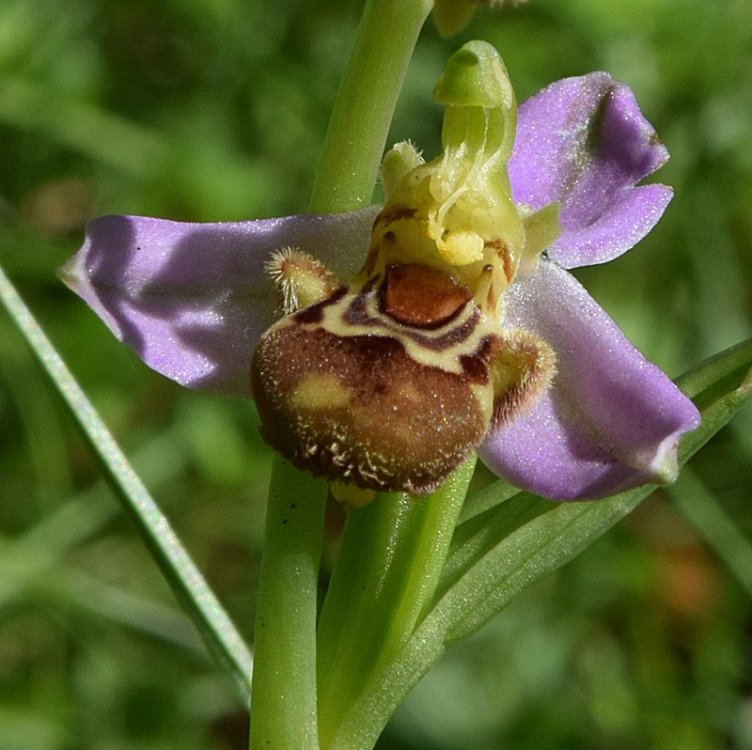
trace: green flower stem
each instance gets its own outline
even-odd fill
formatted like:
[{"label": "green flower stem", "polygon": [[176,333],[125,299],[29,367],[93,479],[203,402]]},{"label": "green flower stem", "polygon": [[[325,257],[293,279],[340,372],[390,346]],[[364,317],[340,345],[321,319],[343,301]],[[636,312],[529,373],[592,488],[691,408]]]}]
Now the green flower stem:
[{"label": "green flower stem", "polygon": [[254,645],[256,663],[252,680],[250,749],[255,750],[274,748],[294,748],[298,750],[313,750],[318,747],[316,704],[316,665],[315,630],[317,610],[318,573],[323,533],[323,516],[327,492],[327,484],[306,473],[297,472],[275,456],[273,465],[266,519],[265,544],[258,591]]},{"label": "green flower stem", "polygon": [[310,205],[311,212],[341,212],[363,207],[370,203],[393,112],[418,35],[432,5],[429,0],[368,0],[360,24],[351,57],[337,97],[327,133]]},{"label": "green flower stem", "polygon": [[365,508],[349,511],[341,548],[322,613],[319,629],[319,727],[321,748],[350,747],[334,741],[341,722],[373,673],[389,663],[408,639],[432,599],[476,462],[470,459],[438,490],[420,501],[401,494],[381,495]]},{"label": "green flower stem", "polygon": [[[316,649],[315,636],[316,588],[323,521],[324,494],[320,485],[279,460],[275,460],[269,502],[267,527],[259,587],[252,696],[251,748],[317,748],[316,730]],[[369,0],[363,14],[353,52],[334,107],[310,204],[312,212],[341,212],[367,205],[371,198],[391,119],[415,42],[432,3],[427,0]],[[296,504],[294,522],[290,515],[292,501]]]}]

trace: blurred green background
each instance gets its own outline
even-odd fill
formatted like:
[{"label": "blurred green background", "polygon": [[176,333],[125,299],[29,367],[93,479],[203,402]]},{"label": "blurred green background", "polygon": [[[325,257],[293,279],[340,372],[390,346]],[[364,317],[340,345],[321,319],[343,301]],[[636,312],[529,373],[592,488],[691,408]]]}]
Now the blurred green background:
[{"label": "blurred green background", "polygon": [[[0,5],[0,259],[147,482],[243,633],[251,637],[269,455],[258,436],[251,403],[188,393],[143,367],[55,277],[55,268],[80,245],[85,221],[101,213],[135,213],[189,220],[243,219],[305,210],[330,108],[362,5],[352,0],[266,0],[1,0]],[[591,748],[752,749],[752,578],[731,572],[723,560],[748,554],[752,530],[752,411],[748,408],[694,462],[673,492],[658,493],[584,555],[527,592],[472,640],[456,648],[413,693],[385,732],[380,748],[440,750]],[[8,319],[0,314],[0,750],[244,748],[247,716],[229,677],[212,663],[108,489],[67,416]],[[430,156],[437,150],[441,112],[431,101],[431,88],[448,55],[468,38],[481,37],[495,44],[504,56],[521,100],[556,78],[604,69],[630,84],[673,157],[657,178],[674,186],[676,197],[656,230],[625,258],[578,274],[638,346],[672,375],[752,333],[752,4],[748,0],[534,0],[517,10],[480,12],[458,39],[441,40],[429,22],[421,38],[394,122],[392,140],[410,138]],[[742,537],[729,535],[717,513],[730,516]]]}]

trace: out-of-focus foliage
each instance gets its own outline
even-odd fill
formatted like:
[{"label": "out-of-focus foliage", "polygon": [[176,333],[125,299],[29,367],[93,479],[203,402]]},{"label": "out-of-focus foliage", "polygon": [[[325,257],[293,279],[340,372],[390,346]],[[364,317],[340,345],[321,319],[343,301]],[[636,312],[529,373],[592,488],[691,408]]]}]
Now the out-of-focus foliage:
[{"label": "out-of-focus foliage", "polygon": [[[243,632],[250,638],[269,455],[257,436],[254,409],[249,402],[187,393],[142,367],[56,279],[53,269],[78,247],[86,219],[101,213],[137,213],[193,220],[239,219],[301,211],[306,205],[329,111],[357,23],[360,2],[255,2],[244,0],[3,0],[0,11],[0,258],[130,455]],[[380,742],[384,749],[585,748],[752,748],[752,666],[750,584],[731,575],[705,540],[663,492],[569,566],[523,596],[474,639],[456,648],[412,694]],[[96,468],[17,334],[0,317],[0,750],[84,748],[242,748],[247,719],[230,680],[210,660],[109,493],[97,479]],[[677,195],[657,229],[629,255],[605,267],[578,274],[642,350],[672,374],[752,333],[752,6],[745,0],[533,0],[516,10],[481,10],[459,38],[443,41],[429,24],[420,41],[394,123],[393,140],[409,137],[431,155],[437,150],[440,112],[431,102],[432,83],[450,53],[465,40],[481,36],[501,49],[521,100],[555,78],[603,68],[630,84],[673,156],[658,178],[674,186]],[[694,461],[693,481],[679,483],[674,493],[719,504],[749,541],[752,531],[752,416],[748,409]]]}]

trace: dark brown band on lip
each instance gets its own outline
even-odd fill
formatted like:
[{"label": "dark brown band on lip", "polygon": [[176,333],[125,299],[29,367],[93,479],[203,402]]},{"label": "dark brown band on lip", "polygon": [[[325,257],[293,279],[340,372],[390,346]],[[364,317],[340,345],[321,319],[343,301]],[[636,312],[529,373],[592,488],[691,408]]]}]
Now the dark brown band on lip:
[{"label": "dark brown band on lip", "polygon": [[309,306],[297,312],[292,316],[295,321],[302,324],[312,324],[319,323],[323,320],[325,308],[338,302],[347,292],[347,287],[341,286],[327,299]]},{"label": "dark brown band on lip", "polygon": [[[353,295],[341,314],[341,320],[345,328],[349,327],[360,328],[372,328],[374,333],[380,335],[390,335],[410,341],[430,351],[439,352],[457,346],[472,336],[480,322],[481,316],[480,311],[476,308],[455,327],[442,332],[438,330],[447,327],[453,320],[461,317],[468,304],[473,304],[470,298],[458,306],[447,319],[440,323],[422,326],[408,325],[381,311],[383,291],[378,291],[377,311],[372,313],[373,305],[369,306],[369,301],[375,293],[365,289],[363,292]],[[431,330],[437,330],[435,334],[431,335]]]}]

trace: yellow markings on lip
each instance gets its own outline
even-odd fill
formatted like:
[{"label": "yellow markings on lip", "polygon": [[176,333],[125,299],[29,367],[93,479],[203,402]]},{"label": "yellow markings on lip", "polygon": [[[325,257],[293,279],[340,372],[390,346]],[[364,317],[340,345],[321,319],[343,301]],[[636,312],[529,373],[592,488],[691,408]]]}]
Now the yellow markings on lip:
[{"label": "yellow markings on lip", "polygon": [[266,332],[255,351],[251,369],[251,385],[259,414],[262,437],[294,465],[331,480],[356,485],[365,490],[400,491],[421,495],[434,490],[479,444],[487,428],[493,407],[493,387],[487,368],[494,351],[487,347],[463,359],[458,374],[416,362],[397,337],[381,335],[341,336],[326,329],[322,323],[291,324],[284,319]]},{"label": "yellow markings on lip", "polygon": [[[493,318],[484,314],[475,301],[473,290],[442,269],[422,264],[388,265],[382,275],[340,287],[328,298],[284,318],[264,334],[253,356],[252,385],[264,439],[295,465],[339,483],[355,485],[365,492],[336,489],[335,496],[353,508],[368,501],[373,491],[403,491],[419,495],[432,491],[482,440],[489,426],[498,427],[524,412],[549,385],[555,374],[555,354],[530,331],[500,329]],[[488,268],[486,286],[507,283],[502,263]],[[503,260],[505,246],[492,244],[483,251]],[[478,286],[477,294],[494,294]]]},{"label": "yellow markings on lip", "polygon": [[296,409],[315,411],[348,407],[352,398],[352,393],[335,375],[328,373],[311,373],[304,376],[291,395],[289,400]]},{"label": "yellow markings on lip", "polygon": [[[401,295],[384,295],[385,310],[381,309],[383,284],[370,284],[364,292],[359,284],[352,285],[347,293],[323,306],[313,319],[285,318],[277,323],[278,327],[287,326],[302,327],[308,330],[322,329],[342,339],[364,336],[381,336],[399,341],[415,364],[439,368],[449,373],[462,374],[461,358],[476,351],[484,338],[496,330],[495,324],[481,312],[470,297],[470,292],[447,276],[445,285],[430,277],[445,275],[440,271],[423,266],[424,278],[428,283],[421,296],[431,312],[429,318],[435,320],[438,327],[413,327],[400,322],[411,318],[422,320],[417,304],[398,299]],[[355,305],[363,315],[354,320],[350,313]],[[409,277],[414,276],[420,267],[412,266],[406,271]],[[399,279],[402,272],[395,269],[394,278]],[[398,280],[392,290],[399,290],[401,284]],[[424,298],[428,293],[433,297],[430,301]]]}]

